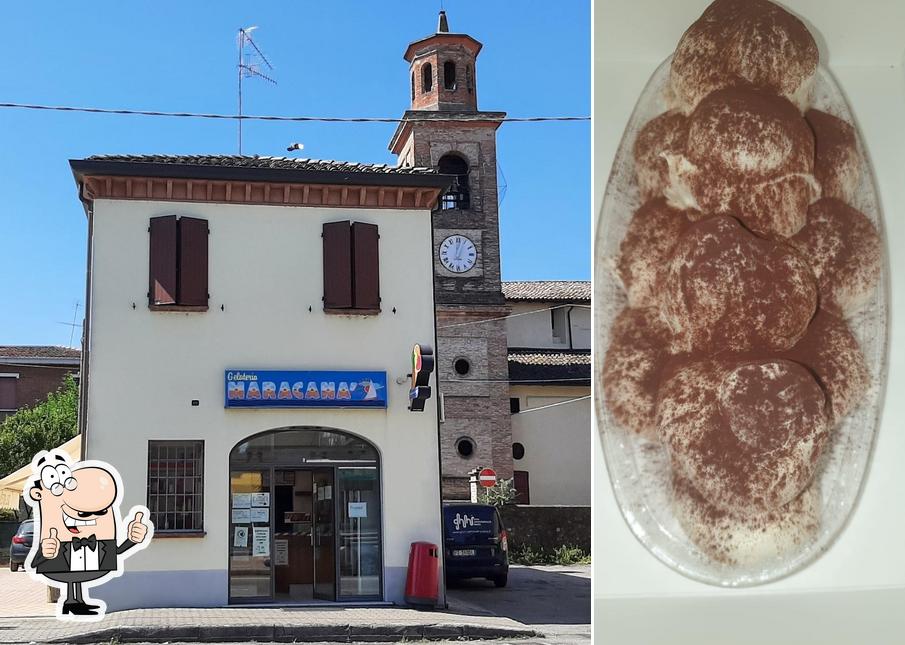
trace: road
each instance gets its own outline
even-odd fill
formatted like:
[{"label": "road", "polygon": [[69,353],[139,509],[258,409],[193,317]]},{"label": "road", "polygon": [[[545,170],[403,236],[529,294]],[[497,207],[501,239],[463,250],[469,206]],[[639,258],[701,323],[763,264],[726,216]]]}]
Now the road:
[{"label": "road", "polygon": [[466,580],[447,590],[449,611],[470,615],[489,615],[504,616],[528,625],[548,637],[521,643],[581,643],[590,642],[591,617],[591,578],[590,565],[525,567],[510,566],[508,586],[498,590],[490,581],[476,580]]}]

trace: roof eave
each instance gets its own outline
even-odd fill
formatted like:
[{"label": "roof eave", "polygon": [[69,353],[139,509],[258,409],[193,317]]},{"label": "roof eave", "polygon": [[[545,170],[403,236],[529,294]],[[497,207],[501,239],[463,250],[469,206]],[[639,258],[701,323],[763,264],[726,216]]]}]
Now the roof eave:
[{"label": "roof eave", "polygon": [[71,159],[69,163],[77,183],[87,176],[101,175],[106,176],[139,177],[233,181],[247,181],[369,186],[446,188],[452,183],[453,177],[432,173],[417,174],[399,173],[361,172],[286,169],[278,168],[258,168],[149,162],[133,162],[81,159]]}]

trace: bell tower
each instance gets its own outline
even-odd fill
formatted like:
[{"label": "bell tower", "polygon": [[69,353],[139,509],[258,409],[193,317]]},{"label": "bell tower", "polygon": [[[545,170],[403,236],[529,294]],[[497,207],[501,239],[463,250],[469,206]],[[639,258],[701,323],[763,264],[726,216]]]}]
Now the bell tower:
[{"label": "bell tower", "polygon": [[506,331],[504,318],[509,312],[501,290],[496,148],[496,131],[506,114],[478,110],[476,61],[483,45],[468,34],[450,32],[446,13],[441,10],[436,33],[409,44],[403,56],[409,64],[410,105],[391,140],[389,149],[398,156],[398,165],[431,167],[456,178],[448,192],[441,196],[433,212],[435,295],[438,327],[437,368],[439,391],[443,398],[444,421],[441,425],[441,450],[444,499],[468,499],[468,474],[474,467],[493,467],[501,479],[513,477]]}]

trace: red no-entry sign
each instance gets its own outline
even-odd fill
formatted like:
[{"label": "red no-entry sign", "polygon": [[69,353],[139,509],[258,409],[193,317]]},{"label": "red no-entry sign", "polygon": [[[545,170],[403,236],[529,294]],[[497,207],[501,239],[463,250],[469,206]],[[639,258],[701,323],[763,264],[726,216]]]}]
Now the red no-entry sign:
[{"label": "red no-entry sign", "polygon": [[480,485],[487,488],[492,487],[497,483],[496,474],[494,470],[490,468],[483,468],[479,473],[478,477],[478,481]]}]

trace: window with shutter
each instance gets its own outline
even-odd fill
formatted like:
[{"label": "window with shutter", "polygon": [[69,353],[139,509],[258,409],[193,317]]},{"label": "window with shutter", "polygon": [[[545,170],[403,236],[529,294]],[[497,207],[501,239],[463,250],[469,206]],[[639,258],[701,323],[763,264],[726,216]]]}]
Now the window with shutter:
[{"label": "window with shutter", "polygon": [[17,408],[16,394],[17,376],[0,376],[0,411],[15,411]]},{"label": "window with shutter", "polygon": [[181,217],[178,222],[179,237],[178,289],[177,300],[179,305],[192,306],[208,306],[208,224],[207,220],[185,217]]},{"label": "window with shutter", "polygon": [[378,226],[371,224],[345,221],[324,223],[323,230],[324,281],[324,309],[329,312],[334,311],[344,313],[375,314],[380,312],[379,277]]},{"label": "window with shutter", "polygon": [[348,309],[352,307],[351,225],[349,221],[329,222],[323,225],[323,260],[324,308],[328,310],[333,309]]},{"label": "window with shutter", "polygon": [[177,220],[176,216],[150,218],[150,237],[149,305],[171,305],[176,303],[177,287],[177,249],[178,243]]},{"label": "window with shutter", "polygon": [[352,274],[353,288],[353,305],[355,309],[372,311],[376,312],[380,310],[379,281],[378,227],[376,225],[356,222],[352,224],[353,270]]},{"label": "window with shutter", "polygon": [[149,228],[150,236],[149,305],[151,309],[160,310],[176,309],[181,310],[206,310],[208,303],[208,220],[186,217],[166,216],[151,218]]}]

